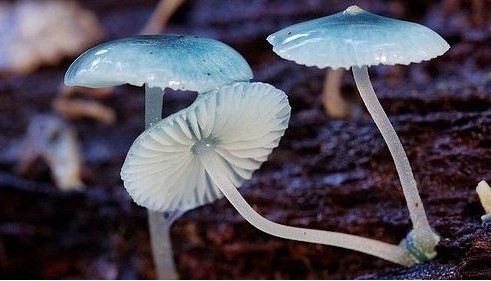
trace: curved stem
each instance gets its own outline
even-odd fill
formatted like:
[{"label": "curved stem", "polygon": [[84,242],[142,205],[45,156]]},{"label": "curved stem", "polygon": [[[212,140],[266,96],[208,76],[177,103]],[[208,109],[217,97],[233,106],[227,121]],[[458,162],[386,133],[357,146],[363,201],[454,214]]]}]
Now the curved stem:
[{"label": "curved stem", "polygon": [[140,34],[145,35],[152,35],[161,33],[165,28],[168,22],[171,17],[183,3],[185,0],[160,0],[157,6],[152,14],[150,18],[140,32]]},{"label": "curved stem", "polygon": [[382,258],[392,262],[408,266],[410,262],[406,257],[404,250],[397,246],[375,240],[352,235],[335,232],[309,229],[283,225],[271,221],[258,214],[244,199],[233,184],[226,173],[229,170],[214,151],[208,151],[203,153],[199,154],[200,161],[214,182],[220,189],[238,212],[250,223],[258,229],[271,235],[287,239],[315,243],[340,247],[361,252]]},{"label": "curved stem", "polygon": [[420,197],[418,191],[417,186],[409,161],[402,145],[394,129],[389,120],[376,96],[368,75],[368,69],[366,66],[360,67],[353,66],[352,70],[357,87],[364,102],[376,125],[379,129],[386,143],[393,158],[400,180],[412,222],[414,230],[420,230],[425,233],[435,235],[430,226]]},{"label": "curved stem", "polygon": [[[177,279],[177,273],[175,267],[173,258],[172,245],[170,237],[170,229],[174,219],[166,218],[163,213],[148,210],[148,220],[152,251],[156,273],[158,279]],[[162,119],[162,113],[163,97],[164,93],[162,89],[149,87],[145,83],[145,129],[149,128]]]},{"label": "curved stem", "polygon": [[148,211],[148,219],[152,251],[157,278],[161,280],[175,280],[178,278],[174,262],[172,246],[172,242],[170,238],[170,231],[173,221],[166,219],[162,212]]}]

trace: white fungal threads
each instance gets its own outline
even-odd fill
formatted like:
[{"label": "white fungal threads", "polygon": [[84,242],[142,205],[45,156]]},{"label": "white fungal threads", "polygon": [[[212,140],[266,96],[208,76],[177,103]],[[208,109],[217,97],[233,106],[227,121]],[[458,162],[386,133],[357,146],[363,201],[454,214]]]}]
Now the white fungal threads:
[{"label": "white fungal threads", "polygon": [[[413,229],[409,232],[405,238],[401,241],[400,246],[405,249],[407,258],[412,260],[413,262],[420,263],[425,262],[434,258],[438,254],[435,250],[435,240],[437,244],[440,239],[440,237],[432,232],[422,235],[421,231],[417,231]],[[432,239],[428,237],[434,237]]]}]

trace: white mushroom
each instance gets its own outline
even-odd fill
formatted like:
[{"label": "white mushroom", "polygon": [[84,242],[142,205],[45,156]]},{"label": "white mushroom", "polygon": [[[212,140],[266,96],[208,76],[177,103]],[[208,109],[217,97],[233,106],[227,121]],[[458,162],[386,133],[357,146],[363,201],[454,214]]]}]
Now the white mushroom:
[{"label": "white mushroom", "polygon": [[275,236],[294,240],[338,246],[363,252],[384,258],[391,261],[404,264],[404,251],[399,247],[371,239],[340,233],[287,226],[270,221],[259,214],[247,203],[237,190],[267,158],[271,152],[277,145],[287,126],[290,115],[290,107],[284,93],[267,84],[259,83],[238,83],[231,85],[223,86],[208,93],[202,94],[190,107],[170,116],[154,125],[139,136],[130,149],[122,169],[121,176],[128,191],[136,203],[153,210],[169,213],[179,213],[213,201],[225,195],[234,207],[247,221],[260,230]]},{"label": "white mushroom", "polygon": [[476,192],[478,193],[479,198],[484,210],[485,210],[485,215],[481,216],[482,221],[486,224],[491,224],[491,188],[487,183],[487,182],[483,180],[478,183],[478,184],[476,188]]}]

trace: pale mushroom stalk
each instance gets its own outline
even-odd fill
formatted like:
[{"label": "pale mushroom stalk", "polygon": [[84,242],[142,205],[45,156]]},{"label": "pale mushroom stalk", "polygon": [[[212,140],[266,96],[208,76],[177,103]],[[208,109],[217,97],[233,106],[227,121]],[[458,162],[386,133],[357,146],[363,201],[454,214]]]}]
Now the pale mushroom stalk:
[{"label": "pale mushroom stalk", "polygon": [[407,266],[415,262],[408,258],[404,250],[398,246],[375,240],[358,236],[336,232],[319,230],[288,226],[271,221],[258,214],[245,200],[229,178],[228,169],[225,165],[219,158],[217,154],[209,150],[205,150],[199,154],[199,159],[201,163],[205,168],[214,182],[239,213],[250,223],[255,227],[262,231],[277,237],[299,241],[335,246],[365,253],[371,255],[396,263]]},{"label": "pale mushroom stalk", "polygon": [[324,104],[324,109],[327,115],[333,118],[337,118],[342,119],[348,117],[350,114],[350,108],[351,106],[349,102],[345,100],[341,94],[341,86],[342,78],[344,74],[345,70],[341,68],[334,70],[330,68],[326,72],[326,74],[322,96],[323,106]]},{"label": "pale mushroom stalk", "polygon": [[[152,252],[156,274],[158,279],[163,280],[174,280],[179,278],[175,267],[170,230],[173,223],[180,215],[167,215],[161,212],[148,210],[148,216],[149,232]],[[145,129],[149,128],[162,119],[162,112],[164,91],[160,88],[156,87],[150,87],[145,82]]]},{"label": "pale mushroom stalk", "polygon": [[360,95],[375,123],[379,129],[388,147],[395,164],[399,176],[413,226],[416,229],[420,229],[429,234],[433,233],[430,226],[421,200],[410,164],[401,142],[383,109],[375,93],[368,74],[368,66],[357,67],[353,65],[352,70],[355,82],[359,91]]},{"label": "pale mushroom stalk", "polygon": [[162,111],[164,91],[158,87],[151,87],[145,82],[145,129],[149,128],[162,119]]},{"label": "pale mushroom stalk", "polygon": [[140,34],[145,35],[159,34],[164,30],[167,24],[171,17],[184,2],[186,0],[160,0],[157,6],[152,14],[150,18],[140,32]]},{"label": "pale mushroom stalk", "polygon": [[173,223],[180,215],[167,216],[161,212],[148,210],[148,219],[150,239],[156,274],[159,280],[175,280],[179,278],[175,267],[170,230]]}]

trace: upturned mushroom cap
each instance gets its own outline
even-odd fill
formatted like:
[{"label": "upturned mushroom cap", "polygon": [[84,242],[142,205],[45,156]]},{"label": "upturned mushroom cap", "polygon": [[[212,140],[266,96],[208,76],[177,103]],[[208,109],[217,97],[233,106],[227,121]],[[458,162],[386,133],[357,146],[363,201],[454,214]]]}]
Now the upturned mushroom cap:
[{"label": "upturned mushroom cap", "polygon": [[383,17],[366,11],[356,6],[350,6],[344,11],[328,16],[308,21],[290,26],[270,35],[267,39],[273,46],[273,50],[282,58],[309,66],[316,66],[320,68],[330,67],[334,69],[342,67],[348,69],[352,66],[371,66],[381,64],[390,65],[401,64],[406,65],[432,59],[446,52],[450,47],[446,41],[434,31],[420,24]]},{"label": "upturned mushroom cap", "polygon": [[150,87],[158,87],[162,89],[167,87],[177,90],[186,90],[204,92],[219,86],[237,81],[249,81],[252,77],[252,69],[241,55],[229,46],[216,40],[192,36],[172,35],[144,35],[107,42],[92,48],[76,59],[69,68],[65,76],[65,84],[71,86],[81,86],[95,88],[107,87],[121,85],[126,83],[137,86],[142,86],[145,82]]},{"label": "upturned mushroom cap", "polygon": [[260,83],[235,83],[201,94],[191,106],[168,117],[142,133],[131,146],[121,171],[121,177],[128,192],[136,203],[151,210],[164,212],[177,211],[186,211],[211,202],[222,197],[222,193],[215,185],[199,159],[200,153],[216,153],[229,169],[228,173],[234,185],[238,187],[252,176],[253,172],[258,169],[278,143],[288,125],[290,114],[290,107],[285,93],[268,84]]}]

